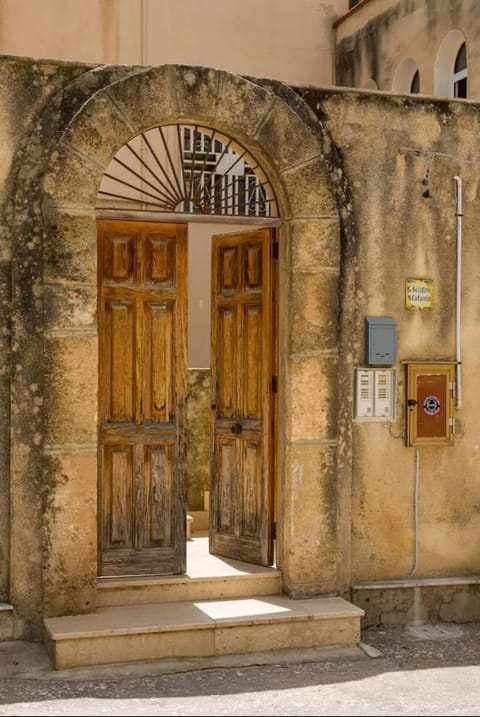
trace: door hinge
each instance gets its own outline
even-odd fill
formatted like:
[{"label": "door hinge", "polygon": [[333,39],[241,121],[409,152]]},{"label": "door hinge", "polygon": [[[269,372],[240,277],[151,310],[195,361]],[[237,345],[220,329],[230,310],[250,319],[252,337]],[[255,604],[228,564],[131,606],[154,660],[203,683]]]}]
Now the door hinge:
[{"label": "door hinge", "polygon": [[278,378],[275,374],[273,377],[272,375],[271,388],[271,389],[273,393],[277,393],[278,389]]},{"label": "door hinge", "polygon": [[279,256],[279,247],[278,240],[274,240],[272,243],[272,257],[274,260],[278,260]]}]

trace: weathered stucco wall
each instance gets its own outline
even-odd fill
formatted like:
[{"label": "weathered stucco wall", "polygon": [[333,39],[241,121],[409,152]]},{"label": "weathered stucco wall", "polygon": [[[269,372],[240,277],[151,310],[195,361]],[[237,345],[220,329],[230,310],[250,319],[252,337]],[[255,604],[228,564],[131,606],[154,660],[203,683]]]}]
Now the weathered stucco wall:
[{"label": "weathered stucco wall", "polygon": [[[17,372],[22,371],[22,361],[16,344],[11,345],[11,291],[12,223],[15,212],[28,212],[31,198],[27,192],[15,207],[15,188],[22,161],[21,156],[22,146],[31,131],[37,136],[46,129],[39,126],[39,115],[44,104],[66,83],[85,71],[85,66],[79,67],[73,64],[67,66],[62,63],[36,63],[32,61],[3,58],[0,82],[0,192],[2,197],[0,237],[0,460],[0,601],[9,599],[10,549],[10,381],[12,367],[10,363],[10,349],[19,358],[14,367]],[[35,425],[42,399],[42,376],[26,376],[26,392],[23,398],[26,408],[25,420]],[[12,546],[20,560],[24,559],[27,565],[31,559],[38,566],[40,542],[29,537],[25,541],[19,536],[19,544]],[[35,482],[21,488],[31,496],[35,495],[41,504],[41,487]],[[37,513],[30,524],[28,516],[23,516],[24,529],[30,534],[34,532],[39,518]],[[25,151],[39,154],[40,165],[41,153],[33,140]],[[24,248],[26,255],[24,267],[27,273],[32,245]],[[33,326],[28,338],[33,344],[36,340],[36,332]],[[33,236],[38,235],[39,226],[37,222]],[[25,334],[29,332],[29,327],[24,327]],[[14,161],[17,152],[21,155]]]},{"label": "weathered stucco wall", "polygon": [[[480,447],[476,402],[480,386],[477,350],[479,290],[478,278],[480,253],[475,231],[480,219],[479,185],[480,165],[476,139],[480,126],[479,107],[467,103],[372,96],[365,93],[306,92],[305,96],[328,127],[344,159],[344,169],[352,186],[357,239],[356,253],[343,268],[345,274],[356,277],[354,330],[343,341],[350,347],[339,375],[353,386],[353,366],[364,364],[364,316],[390,316],[396,319],[398,332],[396,420],[385,423],[353,421],[351,550],[352,581],[408,577],[414,566],[415,548],[414,519],[415,448],[406,446],[405,369],[401,361],[416,360],[455,360],[456,224],[455,174],[463,179],[463,258],[461,335],[463,363],[463,405],[455,414],[457,434],[453,446],[420,448],[419,485],[419,558],[416,576],[476,574],[480,566],[480,493],[477,464]],[[434,284],[434,309],[430,312],[412,312],[405,309],[405,279],[409,277],[432,277]],[[353,416],[352,393],[340,410]]]},{"label": "weathered stucco wall", "polygon": [[[82,332],[91,338],[96,299],[91,290],[96,284],[96,234],[94,217],[76,215],[66,230],[63,218],[42,212],[41,179],[64,126],[92,92],[126,71],[122,68],[98,70],[85,65],[43,62],[14,58],[2,58],[1,128],[5,135],[2,194],[2,338],[5,342],[5,366],[1,378],[2,415],[11,419],[1,423],[1,551],[0,572],[4,597],[16,606],[16,634],[26,637],[39,634],[45,598],[52,583],[48,576],[55,573],[61,582],[53,585],[51,595],[57,593],[59,583],[83,607],[90,605],[96,570],[90,568],[75,581],[67,578],[95,554],[96,469],[80,470],[88,453],[95,458],[96,444],[86,444],[85,425],[76,435],[81,416],[88,419],[91,434],[96,442],[96,405],[88,415],[89,404],[96,394],[95,362],[81,366],[81,356],[72,349]],[[63,456],[55,442],[59,435],[69,438],[70,451],[79,455],[74,481],[67,485],[63,463],[72,467],[69,455]],[[54,358],[64,367],[49,387],[48,369]],[[59,519],[64,514],[66,496],[70,505],[77,504],[63,524]],[[84,381],[76,382],[81,374],[85,377],[90,365],[93,393]],[[65,548],[50,552],[54,535]],[[93,245],[89,244],[85,223],[90,224]],[[71,540],[79,542],[79,553],[70,549]],[[93,262],[89,263],[90,245],[93,249]],[[89,593],[85,596],[85,582],[89,583]],[[85,535],[85,546],[77,539]],[[58,295],[51,287],[58,286]],[[55,409],[64,406],[64,413]],[[62,346],[59,336],[66,339]]]},{"label": "weathered stucco wall", "polygon": [[[177,66],[153,68],[93,67],[3,58],[0,114],[10,134],[2,194],[3,320],[8,353],[11,305],[11,362],[2,372],[2,479],[0,501],[3,596],[15,604],[21,636],[40,630],[40,616],[92,611],[96,594],[96,410],[97,378],[95,197],[102,173],[117,149],[132,136],[163,121],[202,121],[232,134],[259,157],[278,194],[281,211],[279,299],[278,536],[277,552],[285,592],[297,596],[349,591],[351,583],[409,576],[414,561],[414,449],[405,446],[405,376],[402,361],[455,359],[455,200],[453,175],[460,175],[464,181],[463,366],[463,406],[457,413],[457,434],[453,447],[421,448],[417,577],[475,574],[479,573],[480,499],[476,466],[480,449],[477,400],[480,378],[477,350],[480,251],[475,234],[479,221],[477,136],[480,118],[478,105],[420,98],[400,98],[357,91],[292,89],[278,82],[240,78],[221,71]],[[354,368],[364,364],[364,316],[394,316],[398,327],[396,418],[392,421],[363,423],[354,419]],[[409,276],[429,276],[435,283],[434,311],[414,314],[404,308],[404,281]],[[18,120],[18,81],[23,81],[23,115],[32,120],[28,126]]]},{"label": "weathered stucco wall", "polygon": [[[476,98],[480,97],[480,83],[478,69],[480,65],[480,8],[476,0],[371,0],[338,21],[336,28],[336,84],[353,87],[366,87],[369,80],[374,80],[381,91],[393,91],[395,74],[402,62],[409,58],[416,64],[420,75],[420,94],[448,96],[448,92],[436,90],[435,72],[439,70],[438,53],[448,33],[455,30],[464,36],[467,46],[468,68],[468,97]],[[450,61],[455,60],[455,51]]]}]

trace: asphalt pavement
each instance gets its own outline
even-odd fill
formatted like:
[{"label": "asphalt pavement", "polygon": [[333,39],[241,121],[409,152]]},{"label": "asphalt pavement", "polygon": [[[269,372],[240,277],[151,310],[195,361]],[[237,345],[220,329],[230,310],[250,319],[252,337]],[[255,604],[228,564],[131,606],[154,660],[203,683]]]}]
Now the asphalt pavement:
[{"label": "asphalt pavement", "polygon": [[37,643],[14,642],[0,643],[0,715],[231,715],[364,715],[480,715],[480,623],[420,625],[397,628],[371,628],[363,631],[361,645],[350,647],[302,649],[209,658],[179,659],[79,668],[57,671],[52,669],[43,646]]}]

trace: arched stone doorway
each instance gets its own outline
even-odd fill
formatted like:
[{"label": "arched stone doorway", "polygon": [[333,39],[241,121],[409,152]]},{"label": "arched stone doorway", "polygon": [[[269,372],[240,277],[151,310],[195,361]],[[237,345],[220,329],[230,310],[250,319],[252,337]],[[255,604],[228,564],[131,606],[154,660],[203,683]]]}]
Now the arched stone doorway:
[{"label": "arched stone doorway", "polygon": [[[91,93],[67,125],[50,158],[43,184],[44,265],[45,303],[44,320],[45,392],[49,413],[43,449],[45,479],[51,490],[43,511],[41,532],[44,549],[44,569],[39,577],[44,597],[44,615],[56,615],[89,612],[95,605],[97,565],[97,375],[98,339],[96,319],[96,199],[103,173],[117,150],[134,136],[158,125],[178,122],[203,123],[239,140],[261,162],[278,199],[280,217],[279,240],[278,414],[276,458],[277,510],[277,562],[282,572],[284,592],[292,596],[328,594],[337,591],[335,459],[337,447],[338,285],[340,263],[339,214],[329,187],[324,150],[324,131],[295,93],[286,86],[257,83],[213,69],[169,66],[138,71],[125,71],[125,76]],[[61,250],[62,261],[53,263],[50,258]]]},{"label": "arched stone doorway", "polygon": [[[278,245],[274,228],[279,224],[277,202],[266,173],[255,158],[233,138],[206,126],[181,123],[155,127],[133,138],[117,152],[104,173],[97,200],[98,244],[99,429],[98,576],[190,574],[187,558],[205,562],[206,539],[200,528],[209,534],[209,553],[266,567],[274,563],[277,352]],[[185,520],[193,521],[197,548],[187,552]],[[211,577],[225,569],[227,564],[209,560]],[[196,310],[194,295],[203,309]]]}]

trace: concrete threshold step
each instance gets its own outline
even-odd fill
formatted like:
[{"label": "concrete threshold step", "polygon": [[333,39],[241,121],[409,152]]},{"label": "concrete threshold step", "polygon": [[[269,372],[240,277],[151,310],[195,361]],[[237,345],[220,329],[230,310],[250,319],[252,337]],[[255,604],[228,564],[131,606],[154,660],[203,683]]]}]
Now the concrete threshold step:
[{"label": "concrete threshold step", "polygon": [[144,577],[118,578],[100,578],[97,583],[97,606],[102,607],[167,602],[209,600],[214,600],[239,597],[248,597],[279,594],[281,590],[281,572],[273,568],[267,568],[260,572],[210,577],[169,576],[152,578]]},{"label": "concrete threshold step", "polygon": [[360,620],[364,611],[340,597],[313,598],[293,600],[279,595],[209,601],[165,603],[99,608],[92,614],[44,619],[45,639],[54,667],[60,669],[83,666],[168,658],[203,657],[269,651],[277,649],[359,644],[360,638]]}]

